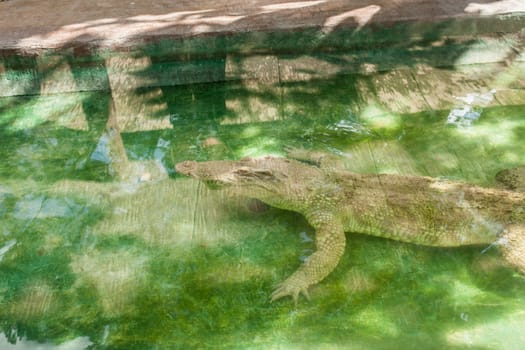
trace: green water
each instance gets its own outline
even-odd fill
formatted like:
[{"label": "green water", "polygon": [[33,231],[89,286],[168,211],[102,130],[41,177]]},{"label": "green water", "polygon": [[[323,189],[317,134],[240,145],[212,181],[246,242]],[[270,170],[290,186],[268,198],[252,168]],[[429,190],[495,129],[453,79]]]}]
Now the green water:
[{"label": "green water", "polygon": [[[179,349],[202,348],[237,349],[522,349],[525,345],[525,277],[506,266],[494,248],[482,254],[484,247],[430,248],[348,233],[346,253],[333,273],[310,291],[311,301],[300,300],[296,307],[289,298],[269,303],[270,292],[312,252],[314,231],[299,214],[273,209],[256,211],[234,193],[215,191],[175,173],[173,164],[185,160],[231,159],[268,154],[284,156],[286,147],[304,148],[340,155],[350,171],[429,175],[491,186],[495,172],[525,163],[525,92],[523,63],[439,67],[417,61],[388,68],[370,64],[348,72],[348,56],[327,55],[306,57],[284,56],[229,57],[212,63],[210,70],[224,77],[223,81],[158,87],[133,87],[133,76],[122,77],[127,89],[120,88],[107,68],[111,90],[50,93],[0,98],[0,318],[1,348],[43,348],[136,349]],[[105,130],[109,119],[121,132]],[[79,86],[82,76],[73,70],[72,78]]]}]

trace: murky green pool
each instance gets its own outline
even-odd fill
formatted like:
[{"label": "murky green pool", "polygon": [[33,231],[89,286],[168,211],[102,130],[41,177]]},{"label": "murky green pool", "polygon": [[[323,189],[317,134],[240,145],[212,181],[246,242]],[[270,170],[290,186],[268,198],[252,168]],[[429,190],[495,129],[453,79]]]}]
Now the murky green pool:
[{"label": "murky green pool", "polygon": [[[287,147],[305,148],[342,156],[349,170],[360,172],[415,174],[453,179],[486,186],[494,185],[493,175],[502,169],[525,164],[525,62],[522,55],[509,55],[507,61],[473,62],[468,58],[484,50],[474,41],[458,47],[431,38],[417,46],[401,48],[408,60],[395,58],[389,50],[360,53],[227,55],[193,62],[156,62],[145,55],[104,57],[104,66],[93,65],[83,70],[81,65],[55,58],[34,62],[34,70],[41,73],[37,86],[22,82],[28,88],[0,99],[0,349],[184,349],[201,348],[244,349],[522,349],[525,345],[525,277],[505,265],[495,248],[481,253],[486,247],[430,248],[348,233],[346,253],[334,273],[309,291],[313,300],[295,305],[289,298],[269,303],[272,288],[295,270],[314,248],[312,227],[297,213],[262,208],[230,191],[216,191],[176,173],[173,165],[184,160],[236,159],[267,154],[285,156]],[[208,71],[209,81],[184,83],[185,72]],[[101,88],[82,88],[83,81],[99,81]],[[5,80],[14,60],[4,62]],[[437,64],[436,56],[451,59],[444,65]],[[173,87],[159,80],[180,79]],[[17,78],[29,72],[18,69]]]}]

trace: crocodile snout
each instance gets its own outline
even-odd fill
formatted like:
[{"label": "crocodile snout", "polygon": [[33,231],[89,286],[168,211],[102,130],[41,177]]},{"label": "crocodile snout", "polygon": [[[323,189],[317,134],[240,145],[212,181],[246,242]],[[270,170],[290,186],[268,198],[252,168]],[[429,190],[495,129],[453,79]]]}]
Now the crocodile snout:
[{"label": "crocodile snout", "polygon": [[197,162],[193,161],[182,161],[184,162],[177,163],[175,166],[176,171],[184,175],[191,176],[195,176],[194,172],[197,166]]}]

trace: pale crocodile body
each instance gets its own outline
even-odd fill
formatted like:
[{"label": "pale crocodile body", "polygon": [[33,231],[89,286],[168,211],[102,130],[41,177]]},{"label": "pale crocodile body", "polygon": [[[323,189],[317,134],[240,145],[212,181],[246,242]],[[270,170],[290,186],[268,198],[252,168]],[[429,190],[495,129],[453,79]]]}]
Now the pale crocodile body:
[{"label": "pale crocodile body", "polygon": [[235,186],[241,194],[258,199],[272,206],[302,213],[316,230],[316,250],[299,269],[280,285],[272,296],[272,300],[288,295],[296,299],[301,291],[306,297],[308,287],[320,281],[336,267],[345,247],[345,231],[361,233],[424,245],[445,247],[497,243],[510,263],[525,272],[525,192],[475,186],[460,182],[455,182],[420,176],[408,176],[388,174],[359,174],[331,169],[325,169],[285,158],[266,157],[236,161],[184,162],[177,164],[176,168],[179,172],[204,181],[222,185]]}]

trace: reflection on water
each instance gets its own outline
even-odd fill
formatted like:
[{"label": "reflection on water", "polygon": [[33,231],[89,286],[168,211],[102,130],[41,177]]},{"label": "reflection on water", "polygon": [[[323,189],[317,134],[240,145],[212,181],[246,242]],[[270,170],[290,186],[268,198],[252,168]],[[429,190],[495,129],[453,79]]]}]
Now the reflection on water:
[{"label": "reflection on water", "polygon": [[0,348],[7,350],[29,350],[33,349],[46,350],[67,350],[84,349],[89,348],[89,346],[93,344],[88,337],[79,337],[72,340],[69,340],[58,345],[50,343],[43,343],[35,341],[22,339],[18,339],[14,345],[13,340],[9,341],[3,333],[0,337]]},{"label": "reflection on water", "polygon": [[[493,248],[482,254],[483,246],[443,250],[348,234],[347,252],[334,273],[311,291],[312,301],[295,306],[287,300],[269,304],[269,292],[314,250],[313,230],[300,215],[262,206],[238,196],[231,190],[216,191],[176,173],[173,165],[183,160],[237,159],[264,154],[283,155],[290,146],[337,155],[348,169],[358,172],[416,174],[460,180],[491,187],[499,170],[525,164],[525,103],[523,62],[477,67],[476,72],[435,67],[424,56],[411,64],[381,66],[378,58],[370,57],[374,70],[348,69],[355,57],[329,54],[293,57],[269,55],[245,57],[229,56],[168,64],[154,59],[113,57],[105,61],[108,89],[5,97],[0,99],[0,303],[1,348],[63,349],[88,347],[133,349],[156,348],[297,348],[326,346],[345,349],[348,344],[364,348],[509,348],[510,344],[525,344],[525,290],[524,278],[508,267]],[[183,81],[202,68],[218,81],[170,86],[152,81],[144,86],[144,76],[158,76],[159,67]],[[68,80],[81,86],[81,75],[77,69]]]},{"label": "reflection on water", "polygon": [[451,110],[448,116],[447,121],[448,124],[453,124],[459,127],[468,127],[478,120],[481,115],[480,107],[488,106],[492,101],[497,90],[493,89],[486,93],[482,94],[478,93],[469,93],[465,96],[457,97],[455,98],[463,103],[457,106]]}]

